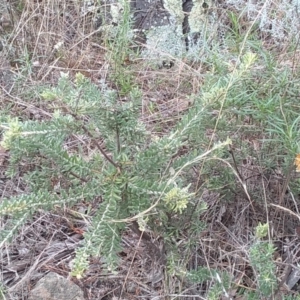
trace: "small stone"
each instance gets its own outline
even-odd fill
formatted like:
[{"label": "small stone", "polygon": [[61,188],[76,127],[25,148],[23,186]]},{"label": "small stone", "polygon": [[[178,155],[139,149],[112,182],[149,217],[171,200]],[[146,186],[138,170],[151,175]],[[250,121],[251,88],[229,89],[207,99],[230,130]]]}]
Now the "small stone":
[{"label": "small stone", "polygon": [[83,292],[77,285],[63,277],[55,273],[50,272],[38,282],[36,286],[30,293],[28,300],[61,300],[65,299],[80,300],[84,300]]}]

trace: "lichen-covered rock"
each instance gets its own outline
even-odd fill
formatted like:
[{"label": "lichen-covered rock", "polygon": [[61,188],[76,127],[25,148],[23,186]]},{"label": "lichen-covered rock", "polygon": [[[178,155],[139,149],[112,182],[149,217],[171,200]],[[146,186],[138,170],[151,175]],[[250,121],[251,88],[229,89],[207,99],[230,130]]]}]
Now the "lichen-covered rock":
[{"label": "lichen-covered rock", "polygon": [[[144,56],[148,58],[152,58],[160,65],[173,58],[180,58],[184,55],[190,56],[197,56],[198,49],[203,46],[207,38],[207,34],[210,34],[217,27],[215,26],[217,19],[214,15],[213,10],[213,0],[164,0],[162,1],[148,0],[149,5],[153,7],[147,12],[155,19],[164,20],[163,24],[153,22],[150,26],[146,26],[144,31],[146,36],[146,46],[143,52]],[[167,15],[162,18],[158,13],[163,10]],[[145,10],[145,1],[143,4]]]},{"label": "lichen-covered rock", "polygon": [[[129,35],[134,38],[138,45],[142,45],[142,55],[149,60],[152,58],[155,64],[162,65],[174,58],[181,58],[184,56],[197,56],[198,49],[204,45],[207,35],[211,33],[215,19],[213,11],[214,0],[132,0],[130,3],[130,15],[132,27],[132,31]],[[124,10],[125,0],[102,0],[100,6],[95,4],[100,2],[94,1],[94,7],[92,10],[91,1],[86,1],[86,11],[93,11],[97,10],[101,20],[99,30],[105,38],[114,39],[116,32],[116,28],[124,16]]]},{"label": "lichen-covered rock", "polygon": [[146,46],[142,52],[143,56],[149,59],[153,59],[159,66],[166,64],[166,61],[170,61],[175,57],[181,57],[185,52],[185,46],[183,38],[183,34],[173,25],[168,25],[166,26],[162,26],[153,28],[147,32],[146,39]]},{"label": "lichen-covered rock", "polygon": [[144,45],[142,53],[143,56],[151,60],[151,57],[155,63],[155,64],[162,65],[173,56],[182,56],[182,54],[185,50],[182,27],[184,16],[182,8],[182,0],[145,0],[143,1],[137,0],[132,1],[132,8],[134,20],[134,29],[137,35],[144,35]]},{"label": "lichen-covered rock", "polygon": [[254,1],[236,0],[227,0],[226,3],[229,11],[236,11],[238,15],[242,15],[246,17],[249,22],[255,22],[262,33],[272,37],[275,43],[282,44],[282,42],[298,36],[300,29],[299,15],[300,13],[300,4],[299,0],[290,0],[272,1],[258,0]]},{"label": "lichen-covered rock", "polygon": [[181,0],[164,0],[164,5],[165,9],[169,12],[171,16],[175,21],[178,25],[182,25],[184,17],[183,6],[183,1]]},{"label": "lichen-covered rock", "polygon": [[151,28],[168,25],[170,17],[171,17],[170,13],[166,10],[162,4],[162,1],[154,0],[142,0],[144,1],[136,0],[132,0],[131,3],[131,9],[133,17],[133,27],[135,30],[146,31],[151,29]]},{"label": "lichen-covered rock", "polygon": [[203,27],[209,20],[209,10],[212,6],[212,1],[210,0],[194,0],[193,3],[188,19],[190,29],[190,33],[196,33],[201,32]]}]

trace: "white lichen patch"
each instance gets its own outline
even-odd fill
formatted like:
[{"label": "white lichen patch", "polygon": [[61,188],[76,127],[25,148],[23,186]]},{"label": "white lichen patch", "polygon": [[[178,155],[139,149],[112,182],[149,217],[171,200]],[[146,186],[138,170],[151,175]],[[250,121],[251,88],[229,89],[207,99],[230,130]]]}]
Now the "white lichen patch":
[{"label": "white lichen patch", "polygon": [[184,13],[182,9],[182,0],[164,0],[164,7],[170,14],[173,19],[174,17],[175,22],[178,24],[182,24],[184,17]]},{"label": "white lichen patch", "polygon": [[181,57],[186,51],[182,29],[182,25],[184,18],[184,13],[182,7],[182,0],[163,0],[163,7],[162,7],[165,11],[164,22],[169,25],[156,26],[149,29],[146,33],[146,47],[143,51],[143,56],[154,60],[157,65],[165,64],[172,60],[172,58],[177,57]]},{"label": "white lichen patch", "polygon": [[114,3],[112,3],[110,7],[110,11],[113,23],[118,24],[119,22],[122,18],[122,14],[124,10],[123,4],[121,0],[120,2]]},{"label": "white lichen patch", "polygon": [[210,0],[193,0],[193,6],[189,15],[189,19],[188,20],[190,28],[190,33],[194,33],[201,32],[203,27],[204,27],[208,20],[208,10],[212,5],[212,1]]},{"label": "white lichen patch", "polygon": [[247,16],[249,22],[255,22],[263,33],[266,33],[272,37],[276,43],[280,44],[284,41],[298,37],[300,29],[299,15],[300,11],[300,0],[285,0],[277,1],[253,0],[249,1],[237,0],[227,0],[227,4],[229,5],[229,11],[236,11],[236,15],[242,14]]},{"label": "white lichen patch", "polygon": [[146,48],[143,52],[143,56],[149,59],[153,58],[159,66],[164,62],[170,60],[174,57],[181,57],[185,51],[185,45],[182,39],[182,33],[178,34],[174,26],[169,25],[165,26],[162,26],[151,29],[147,34],[147,44]]}]

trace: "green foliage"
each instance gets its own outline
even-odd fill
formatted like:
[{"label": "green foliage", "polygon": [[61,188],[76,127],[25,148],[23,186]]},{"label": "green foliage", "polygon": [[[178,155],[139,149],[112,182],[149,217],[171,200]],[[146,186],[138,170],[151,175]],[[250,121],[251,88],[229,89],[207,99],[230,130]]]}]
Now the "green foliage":
[{"label": "green foliage", "polygon": [[285,300],[299,300],[300,299],[300,295],[286,295],[282,298]]},{"label": "green foliage", "polygon": [[[71,205],[82,200],[89,201],[101,197],[101,202],[86,233],[83,246],[78,249],[72,274],[79,278],[87,267],[89,256],[105,255],[107,267],[114,270],[118,262],[117,254],[120,250],[120,239],[125,223],[119,221],[139,214],[155,231],[163,229],[154,227],[155,219],[165,220],[165,227],[169,221],[165,214],[172,214],[178,218],[177,213],[181,214],[194,205],[195,195],[190,190],[190,185],[184,180],[183,173],[207,157],[229,144],[230,140],[215,144],[208,152],[194,151],[187,156],[176,160],[174,164],[169,164],[180,148],[188,143],[195,143],[194,132],[206,108],[197,107],[186,114],[171,133],[160,138],[151,136],[139,120],[140,100],[137,93],[130,93],[131,97],[125,102],[119,101],[115,92],[110,90],[104,83],[99,89],[81,74],[77,74],[73,82],[66,74],[62,74],[57,86],[45,90],[41,95],[53,108],[54,113],[52,119],[41,121],[23,121],[7,118],[1,145],[10,150],[11,159],[8,173],[12,176],[17,172],[19,164],[26,165],[23,176],[32,191],[28,194],[4,200],[0,205],[1,215],[8,215],[19,222],[9,226],[1,241],[5,241],[16,231],[21,220],[25,220],[39,208],[50,209],[58,205]],[[66,145],[75,135],[86,135],[96,147],[98,151],[86,156],[83,144],[77,143],[76,150],[70,152]],[[145,215],[148,209],[157,211],[154,217]],[[99,138],[105,142],[105,149],[99,145]],[[59,181],[59,185],[53,183]]]},{"label": "green foliage", "polygon": [[256,228],[256,232],[255,236],[260,239],[266,237],[268,235],[269,225],[267,224],[263,224],[259,223],[259,224]]},{"label": "green foliage", "polygon": [[[136,221],[141,231],[149,229],[162,238],[167,255],[167,271],[170,276],[206,286],[206,299],[230,298],[229,292],[236,292],[245,299],[261,299],[274,297],[277,286],[273,243],[267,239],[269,228],[267,223],[259,224],[255,231],[255,242],[244,253],[249,259],[253,272],[241,285],[236,286],[235,263],[223,269],[210,267],[210,257],[205,257],[208,268],[202,267],[195,270],[186,270],[194,256],[199,254],[199,244],[206,246],[201,234],[208,220],[213,226],[216,218],[222,221],[222,210],[217,217],[209,212],[202,218],[212,201],[203,201],[206,191],[218,194],[221,208],[240,199],[241,193],[260,205],[263,194],[267,203],[266,186],[261,187],[250,179],[252,175],[267,179],[275,168],[281,172],[291,193],[297,195],[300,191],[300,180],[291,178],[295,155],[300,153],[299,73],[296,67],[295,54],[291,55],[289,46],[296,54],[298,42],[285,47],[286,65],[268,49],[263,49],[265,41],[255,39],[260,35],[268,32],[279,41],[296,31],[290,22],[289,13],[294,11],[291,3],[282,15],[283,24],[272,22],[279,11],[274,3],[264,4],[258,19],[253,19],[255,6],[245,5],[240,1],[231,1],[237,9],[226,11],[232,28],[226,32],[224,44],[211,42],[215,31],[204,25],[199,45],[184,55],[202,64],[188,65],[188,59],[180,60],[185,52],[183,40],[171,27],[155,29],[149,49],[157,45],[157,31],[162,34],[162,55],[169,53],[176,64],[170,73],[178,75],[178,95],[182,94],[181,74],[185,75],[186,69],[195,75],[185,87],[185,92],[195,91],[194,80],[201,86],[200,90],[188,97],[193,100],[192,106],[167,128],[156,122],[159,133],[149,132],[141,121],[142,92],[135,81],[133,69],[141,66],[137,63],[131,66],[128,62],[134,56],[131,46],[132,39],[130,1],[119,0],[114,9],[118,23],[101,29],[105,44],[105,58],[109,65],[107,80],[94,83],[79,72],[74,77],[63,72],[55,86],[24,87],[29,77],[34,78],[32,55],[38,56],[38,46],[33,54],[25,47],[18,57],[18,69],[14,73],[14,88],[5,94],[10,99],[31,103],[33,92],[41,101],[48,114],[43,120],[13,112],[15,103],[4,104],[0,115],[1,131],[1,146],[8,150],[10,158],[6,176],[19,176],[27,188],[26,193],[0,200],[0,216],[5,220],[0,235],[0,247],[12,240],[22,225],[39,209],[50,210],[60,207],[97,201],[98,208],[90,215],[82,215],[89,221],[83,242],[77,250],[71,275],[81,278],[88,267],[90,256],[103,256],[109,271],[118,267],[122,232],[130,222]],[[59,41],[54,47],[56,60],[68,57],[67,48]],[[149,103],[149,111],[154,114],[160,110],[159,101]],[[253,164],[245,175],[240,170],[248,157]],[[249,291],[247,285],[252,279],[257,289]],[[165,87],[164,80],[159,77],[154,84]],[[23,95],[13,96],[18,87]],[[247,17],[254,22],[247,29]],[[292,296],[283,296],[283,299],[299,299]],[[0,288],[0,297],[4,297],[4,289]],[[245,213],[246,208],[235,213]],[[175,74],[178,64],[181,69]],[[212,254],[213,250],[203,254]]]},{"label": "green foliage", "polygon": [[[2,235],[2,243],[11,238],[21,224],[38,209],[51,209],[58,205],[71,205],[83,200],[88,201],[99,199],[99,206],[84,237],[84,243],[78,250],[74,261],[72,274],[80,278],[88,265],[88,257],[104,255],[108,269],[114,270],[118,263],[121,233],[128,219],[138,220],[141,228],[147,225],[164,238],[170,249],[174,248],[172,236],[178,236],[188,218],[191,231],[195,232],[204,226],[194,212],[202,213],[207,207],[192,189],[192,182],[187,175],[194,167],[207,160],[208,168],[218,158],[226,158],[226,147],[232,143],[225,134],[219,136],[223,141],[212,144],[210,139],[205,139],[204,134],[208,124],[222,127],[222,115],[215,119],[211,119],[211,111],[218,106],[226,107],[233,89],[240,86],[256,57],[252,54],[246,53],[238,67],[217,80],[207,77],[207,90],[204,86],[201,96],[195,98],[194,105],[168,133],[159,137],[149,133],[139,119],[141,100],[139,92],[135,87],[129,92],[125,101],[120,101],[117,92],[111,89],[103,82],[98,87],[78,72],[73,81],[68,74],[62,73],[57,86],[44,89],[41,96],[53,111],[52,118],[41,121],[11,119],[7,117],[2,126],[5,130],[2,140],[2,146],[10,150],[10,163],[8,174],[12,176],[20,171],[19,166],[27,166],[22,169],[23,177],[30,189],[30,193],[2,201],[0,205],[0,215],[10,215],[11,221]],[[90,151],[75,137],[84,135],[97,151]],[[216,273],[216,290],[221,284],[224,289],[224,280]],[[72,150],[67,147],[71,140],[77,146]],[[211,290],[212,299],[220,292]],[[183,148],[188,148],[188,152],[178,155]]]},{"label": "green foliage", "polygon": [[5,289],[2,284],[1,282],[0,287],[0,300],[6,300],[7,299],[5,295]]},{"label": "green foliage", "polygon": [[275,250],[274,245],[268,241],[264,241],[260,240],[260,236],[265,236],[266,230],[266,225],[259,225],[256,229],[256,234],[258,238],[256,242],[252,245],[249,252],[250,258],[250,262],[256,274],[257,281],[258,287],[256,294],[260,296],[271,296],[275,291],[277,287],[276,266],[274,262],[273,257]]},{"label": "green foliage", "polygon": [[129,70],[130,68],[126,65],[126,61],[130,55],[133,55],[132,51],[130,51],[130,43],[132,39],[131,27],[130,6],[130,1],[120,0],[119,3],[122,8],[122,13],[120,18],[119,23],[116,29],[115,37],[107,43],[110,51],[109,53],[108,60],[111,61],[113,69],[110,76],[117,88],[120,95],[126,95],[132,91],[133,91],[135,86],[133,77]]},{"label": "green foliage", "polygon": [[186,187],[182,189],[176,187],[172,189],[165,195],[163,200],[167,203],[166,204],[170,209],[170,210],[175,212],[175,213],[179,212],[181,214],[186,208],[189,202],[189,198],[190,198],[194,195],[188,193],[188,188],[190,187]]},{"label": "green foliage", "polygon": [[217,270],[211,269],[204,267],[200,267],[195,270],[191,271],[187,274],[187,278],[191,281],[195,283],[203,283],[206,281],[214,282],[212,287],[209,291],[207,299],[212,300],[216,299],[217,300],[222,294],[228,297],[228,293],[226,292],[229,290],[231,279],[230,281],[230,276],[226,273],[222,273]]}]

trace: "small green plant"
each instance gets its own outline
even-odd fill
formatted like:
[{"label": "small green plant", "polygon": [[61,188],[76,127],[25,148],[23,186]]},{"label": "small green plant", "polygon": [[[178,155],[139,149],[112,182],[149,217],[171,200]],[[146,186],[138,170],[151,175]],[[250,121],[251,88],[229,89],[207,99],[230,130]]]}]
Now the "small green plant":
[{"label": "small green plant", "polygon": [[[11,216],[11,221],[7,223],[6,231],[2,231],[2,243],[9,240],[20,225],[39,208],[51,209],[58,205],[71,205],[83,200],[88,201],[101,197],[98,209],[84,237],[84,245],[78,249],[72,274],[80,278],[88,265],[88,257],[93,256],[105,255],[108,268],[114,269],[118,262],[117,254],[120,250],[121,233],[128,219],[147,222],[154,232],[166,229],[170,220],[180,219],[180,215],[189,207],[193,207],[196,202],[195,194],[191,191],[183,175],[185,171],[230,143],[229,139],[216,144],[206,151],[196,150],[198,146],[191,140],[195,148],[193,152],[188,155],[172,159],[179,149],[190,142],[188,137],[196,133],[198,124],[206,109],[202,104],[188,113],[169,134],[162,137],[152,136],[139,120],[140,102],[139,93],[131,92],[127,102],[119,101],[116,92],[110,89],[104,84],[99,88],[78,72],[74,81],[63,73],[56,87],[47,89],[40,95],[54,108],[52,120],[20,122],[17,118],[9,119],[2,125],[5,130],[1,145],[10,151],[11,158],[8,173],[13,177],[20,164],[32,166],[23,170],[25,179],[32,192],[13,198],[3,200],[0,206],[0,214]],[[75,151],[68,150],[68,141],[78,135],[85,135],[98,150],[93,153],[85,153],[84,145],[79,142]],[[155,220],[164,221],[162,226],[155,228]],[[102,140],[105,147],[99,145]]]},{"label": "small green plant", "polygon": [[[234,89],[239,87],[255,59],[254,55],[248,54],[243,57],[240,65],[217,81],[209,76],[201,94],[195,98],[193,107],[181,117],[180,121],[160,137],[148,131],[139,119],[141,100],[138,89],[131,89],[125,101],[120,101],[117,91],[110,89],[104,81],[98,87],[80,73],[72,80],[67,73],[62,73],[57,86],[44,89],[41,96],[52,111],[52,117],[45,120],[23,120],[2,116],[2,126],[4,130],[1,145],[10,151],[10,163],[7,174],[13,177],[18,172],[22,172],[24,180],[30,189],[29,193],[3,200],[0,205],[0,214],[9,216],[5,229],[1,233],[1,245],[10,240],[21,225],[39,208],[50,210],[63,205],[71,206],[83,200],[88,202],[99,198],[99,207],[93,216],[84,237],[84,242],[77,251],[73,266],[72,275],[80,278],[88,267],[90,256],[105,256],[107,268],[114,270],[118,264],[121,234],[127,223],[137,222],[141,231],[146,227],[162,236],[169,252],[170,271],[178,272],[176,259],[172,262],[170,256],[178,257],[174,243],[183,227],[197,234],[204,227],[198,216],[207,208],[193,187],[195,181],[189,177],[193,167],[204,163],[211,172],[212,168],[221,169],[220,164],[214,162],[225,157],[227,148],[232,142],[226,136],[226,132],[218,131],[222,140],[213,144],[211,139],[204,138],[207,124],[214,125],[217,130],[225,124],[221,115],[211,121],[211,111],[218,107],[226,110],[231,108],[233,99],[228,97]],[[229,286],[228,275],[215,271],[209,275],[215,284],[209,295],[212,300],[222,293],[227,293]],[[92,150],[76,136],[85,136]],[[72,149],[68,146],[70,142],[76,146]],[[185,268],[180,266],[181,274]]]},{"label": "small green plant", "polygon": [[[3,220],[0,235],[0,249],[17,236],[21,226],[40,210],[51,211],[59,207],[71,208],[74,212],[78,205],[87,209],[85,213],[77,213],[86,223],[84,239],[76,251],[71,274],[79,278],[85,275],[91,257],[101,256],[109,270],[115,270],[119,264],[122,232],[135,225],[139,234],[148,229],[163,245],[167,275],[163,284],[168,290],[164,294],[184,294],[186,282],[203,286],[203,299],[238,298],[259,300],[276,298],[281,291],[276,275],[273,244],[269,234],[268,211],[274,203],[280,209],[291,194],[296,209],[297,196],[300,191],[300,180],[294,177],[294,170],[300,171],[300,139],[299,72],[297,63],[298,35],[296,6],[292,1],[257,1],[256,5],[238,0],[227,3],[225,18],[220,18],[220,5],[205,1],[196,5],[204,14],[189,13],[191,41],[187,52],[181,28],[183,14],[181,1],[163,1],[166,14],[173,11],[168,4],[175,4],[176,25],[148,29],[145,47],[133,51],[134,35],[132,18],[135,14],[130,1],[119,0],[110,5],[103,5],[102,1],[92,8],[89,3],[78,2],[77,11],[82,12],[81,3],[89,10],[82,25],[76,26],[77,34],[65,44],[56,38],[64,35],[62,30],[55,32],[55,26],[48,20],[57,14],[49,8],[37,33],[35,14],[40,11],[40,2],[29,6],[22,0],[13,5],[17,14],[22,13],[21,23],[17,24],[18,16],[14,14],[1,21],[5,37],[3,53],[9,52],[8,59],[14,66],[8,81],[12,81],[12,88],[1,88],[0,135],[1,146],[8,151],[9,163],[5,177],[18,178],[26,188],[26,193],[0,199],[0,216]],[[95,77],[91,80],[67,66],[56,83],[51,86],[44,82],[50,74],[57,74],[56,62],[61,67],[67,57],[76,53],[85,55],[84,50],[88,50],[88,68],[94,73],[93,59],[100,57],[107,67],[106,79],[94,84]],[[243,213],[254,217],[258,210],[262,221],[255,229],[250,247],[244,245],[249,229],[235,231],[235,223],[242,223]],[[192,103],[188,111],[165,114],[160,107],[168,108],[168,95]],[[230,241],[216,240],[215,229],[220,232],[227,227]],[[149,65],[153,68],[162,67],[157,73],[157,78],[147,77]],[[279,197],[274,197],[273,181],[283,187]],[[56,17],[59,25],[69,14],[68,8]],[[147,113],[155,115],[155,121],[142,122]],[[95,9],[101,26],[93,29]],[[0,299],[6,299],[5,287],[0,286]],[[153,102],[149,88],[161,97]],[[143,86],[136,79],[136,73],[143,74]],[[292,295],[280,295],[287,300],[300,298]],[[84,59],[77,70],[84,70],[86,66]],[[96,55],[92,52],[100,46],[102,51]],[[8,38],[13,28],[16,36]],[[163,69],[170,60],[170,70]],[[171,74],[175,81],[164,79]],[[53,67],[46,72],[48,63]],[[132,63],[133,56],[139,58]]]},{"label": "small green plant", "polygon": [[257,239],[251,247],[249,252],[250,258],[250,262],[255,272],[257,280],[258,287],[256,293],[260,297],[264,297],[271,296],[275,291],[277,287],[276,266],[274,262],[273,257],[275,250],[273,243],[269,241],[263,241],[262,238],[268,235],[268,224],[259,224],[256,229],[256,237]]},{"label": "small green plant", "polygon": [[127,60],[129,60],[129,56],[134,53],[130,50],[130,45],[132,38],[131,18],[130,11],[130,4],[128,1],[120,0],[119,3],[120,7],[119,9],[118,16],[114,16],[118,19],[118,25],[114,34],[114,37],[108,41],[108,46],[109,50],[108,59],[111,63],[112,71],[111,78],[114,83],[117,87],[118,91],[120,95],[126,95],[130,93],[135,87],[133,75],[131,74],[129,66],[126,65]]},{"label": "small green plant", "polygon": [[237,14],[231,11],[229,11],[228,14],[229,19],[231,23],[231,28],[232,34],[237,43],[242,41],[242,40],[240,24],[239,17]]}]

